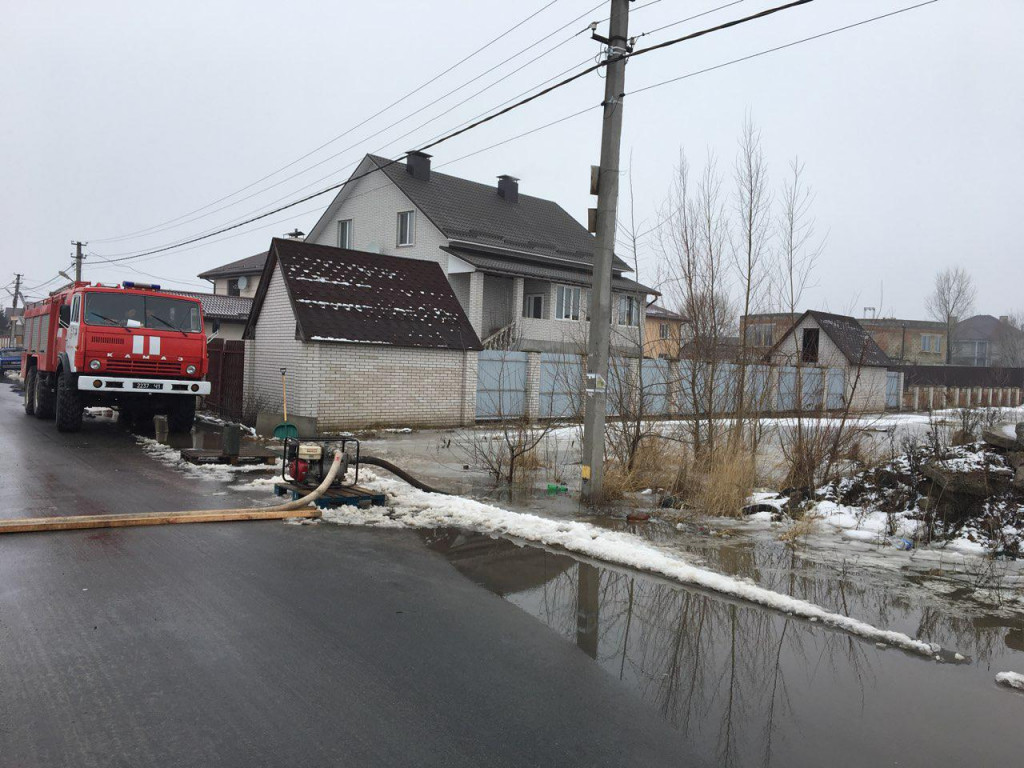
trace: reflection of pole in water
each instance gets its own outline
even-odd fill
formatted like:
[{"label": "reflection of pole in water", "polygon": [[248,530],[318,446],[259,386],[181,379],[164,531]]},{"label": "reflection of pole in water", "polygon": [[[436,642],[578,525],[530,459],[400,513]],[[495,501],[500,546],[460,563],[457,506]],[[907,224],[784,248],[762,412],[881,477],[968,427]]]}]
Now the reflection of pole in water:
[{"label": "reflection of pole in water", "polygon": [[598,647],[599,603],[599,570],[594,566],[584,563],[579,563],[577,571],[577,620],[576,639],[578,647],[591,657],[596,659]]}]

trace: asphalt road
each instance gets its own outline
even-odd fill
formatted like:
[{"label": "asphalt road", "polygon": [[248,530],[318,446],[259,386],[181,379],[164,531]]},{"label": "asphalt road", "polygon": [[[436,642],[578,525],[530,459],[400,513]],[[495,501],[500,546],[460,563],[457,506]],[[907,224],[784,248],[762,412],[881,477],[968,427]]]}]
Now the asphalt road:
[{"label": "asphalt road", "polygon": [[[519,609],[468,581],[412,532],[248,522],[0,536],[0,766],[490,766],[694,766],[693,751],[680,734],[573,645]],[[78,435],[58,435],[54,426],[23,415],[17,396],[4,384],[0,386],[0,499],[5,517],[224,507],[238,503],[220,484],[190,480],[144,455],[129,434],[110,423],[87,422]]]}]

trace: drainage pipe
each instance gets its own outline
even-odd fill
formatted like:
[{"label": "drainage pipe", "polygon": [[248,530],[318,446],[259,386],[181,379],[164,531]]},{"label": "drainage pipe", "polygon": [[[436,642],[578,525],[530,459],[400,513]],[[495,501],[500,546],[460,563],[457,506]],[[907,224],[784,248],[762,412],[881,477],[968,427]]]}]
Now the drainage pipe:
[{"label": "drainage pipe", "polygon": [[7,533],[105,528],[210,522],[224,522],[246,520],[278,520],[293,517],[317,518],[321,515],[318,508],[308,509],[309,505],[325,493],[338,474],[342,465],[342,452],[337,452],[326,476],[317,488],[305,496],[273,507],[223,510],[201,510],[178,512],[160,512],[96,515],[62,516],[35,518],[18,518],[0,519],[0,534]]}]

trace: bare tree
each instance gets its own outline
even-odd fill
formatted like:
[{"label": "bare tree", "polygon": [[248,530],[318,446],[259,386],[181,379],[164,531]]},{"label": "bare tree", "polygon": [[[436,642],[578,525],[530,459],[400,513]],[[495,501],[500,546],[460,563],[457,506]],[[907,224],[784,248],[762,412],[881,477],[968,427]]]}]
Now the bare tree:
[{"label": "bare tree", "polygon": [[1024,367],[1024,311],[1006,315],[1006,321],[1002,323],[997,339],[1000,363],[1004,367]]},{"label": "bare tree", "polygon": [[952,363],[955,340],[955,330],[957,322],[965,317],[972,311],[976,296],[976,291],[971,276],[962,267],[958,266],[942,271],[936,275],[933,291],[925,300],[925,306],[928,313],[935,321],[945,324],[947,333],[946,356],[946,364]]}]

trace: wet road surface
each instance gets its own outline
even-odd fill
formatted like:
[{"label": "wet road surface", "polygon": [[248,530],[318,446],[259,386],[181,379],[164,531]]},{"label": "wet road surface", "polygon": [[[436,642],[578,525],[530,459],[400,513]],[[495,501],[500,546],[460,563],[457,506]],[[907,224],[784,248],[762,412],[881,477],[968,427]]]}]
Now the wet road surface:
[{"label": "wet road surface", "polygon": [[[526,613],[465,578],[412,533],[259,522],[11,535],[0,539],[0,765],[30,768],[34,766],[587,765],[698,765],[687,739],[630,689]],[[79,435],[59,435],[53,425],[24,416],[17,398],[6,384],[0,390],[0,412],[5,438],[0,444],[0,496],[6,516],[226,507],[240,500],[222,484],[188,478],[142,454],[131,435],[110,422],[88,420]]]}]

